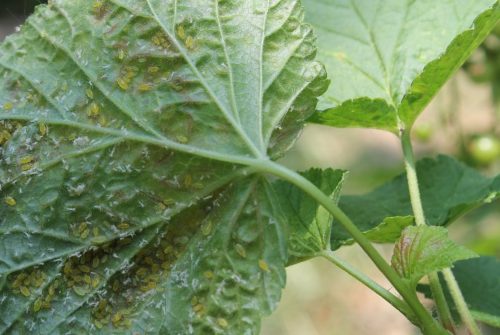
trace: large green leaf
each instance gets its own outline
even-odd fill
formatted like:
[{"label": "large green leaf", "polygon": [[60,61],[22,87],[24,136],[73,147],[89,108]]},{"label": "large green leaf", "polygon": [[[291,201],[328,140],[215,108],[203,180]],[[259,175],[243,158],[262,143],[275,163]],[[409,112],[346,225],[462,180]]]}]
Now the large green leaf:
[{"label": "large green leaf", "polygon": [[[418,162],[416,167],[424,210],[428,224],[436,226],[443,226],[448,225],[467,212],[485,203],[495,201],[500,195],[500,176],[491,179],[483,176],[477,171],[450,157],[441,155],[434,159],[427,158]],[[395,242],[403,228],[413,223],[413,216],[406,175],[402,174],[371,192],[363,195],[342,196],[339,205],[344,211],[362,231],[366,232],[367,236],[375,242]],[[336,248],[344,244],[349,244],[353,242],[349,235],[339,224],[334,221],[332,231],[332,247]]]},{"label": "large green leaf", "polygon": [[[274,186],[286,220],[290,230],[289,237],[289,255],[291,256],[290,263],[294,263],[298,261],[316,256],[318,252],[330,249],[331,227],[332,216],[312,198],[294,185],[281,180],[276,182]],[[328,169],[324,170],[318,169],[311,169],[301,174],[318,187],[324,193],[330,195],[333,202],[338,203],[340,192],[346,173],[345,171]]]},{"label": "large green leaf", "polygon": [[420,0],[304,0],[308,21],[314,25],[318,34],[319,57],[325,64],[333,82],[319,107],[324,111],[314,115],[310,121],[337,127],[371,127],[397,132],[400,126],[411,127],[415,119],[453,72],[457,70],[470,54],[482,41],[500,18],[500,9],[497,0],[471,0],[449,1]]},{"label": "large green leaf", "polygon": [[400,238],[396,243],[391,262],[392,267],[396,270],[401,277],[409,282],[413,287],[417,286],[419,280],[427,274],[450,267],[457,261],[476,257],[475,253],[457,244],[448,238],[448,232],[446,228],[429,226],[411,226],[404,229]]},{"label": "large green leaf", "polygon": [[[494,257],[483,256],[481,257],[457,262],[452,270],[466,302],[474,317],[476,319],[492,326],[500,328],[500,261]],[[432,298],[430,288],[426,285],[420,285],[419,290],[425,293],[427,297]],[[450,295],[447,289],[444,291],[449,304],[456,313],[456,308]],[[441,278],[443,287],[447,288],[445,281]]]},{"label": "large green leaf", "polygon": [[222,2],[157,0],[54,0],[47,6],[40,6],[23,27],[0,46],[0,302],[0,334],[32,333],[43,334],[72,333],[149,333],[203,333],[255,334],[261,316],[269,313],[279,299],[287,257],[281,211],[272,205],[269,185],[258,174],[260,165],[281,155],[293,143],[305,120],[315,109],[316,97],[327,88],[323,67],[314,61],[315,49],[311,28],[302,22],[303,11],[298,1],[226,1]]}]

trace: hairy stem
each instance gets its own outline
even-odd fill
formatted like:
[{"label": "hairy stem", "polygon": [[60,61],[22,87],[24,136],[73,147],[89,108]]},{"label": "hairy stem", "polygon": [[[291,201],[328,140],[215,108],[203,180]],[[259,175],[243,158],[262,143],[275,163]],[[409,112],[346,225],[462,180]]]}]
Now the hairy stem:
[{"label": "hairy stem", "polygon": [[415,292],[406,284],[373,246],[371,243],[338,206],[333,203],[331,199],[313,184],[299,174],[276,163],[271,161],[259,161],[253,165],[257,170],[277,176],[293,184],[308,194],[327,210],[331,213],[334,218],[338,221],[361,247],[374,263],[377,267],[386,277],[400,294],[414,312],[419,321],[419,325],[424,333],[429,335],[448,334],[445,330],[439,326],[418,299]]},{"label": "hairy stem", "polygon": [[338,267],[350,275],[369,288],[397,309],[410,320],[413,322],[416,321],[415,314],[410,310],[408,305],[402,300],[381,286],[363,273],[356,269],[346,262],[335,255],[333,251],[329,250],[324,250],[317,255],[326,259],[330,262]]},{"label": "hairy stem", "polygon": [[450,269],[446,269],[442,271],[442,272],[449,289],[451,295],[454,301],[461,318],[463,322],[472,335],[481,335],[481,332],[470,311],[465,301],[462,293],[458,285],[453,273]]},{"label": "hairy stem", "polygon": [[[409,130],[403,130],[401,133],[401,138],[410,197],[412,207],[417,225],[426,225],[425,215],[422,204],[415,164],[414,154]],[[453,320],[441,286],[436,272],[428,276],[429,282],[431,289],[441,322],[449,331],[454,331]],[[453,297],[456,304],[461,305],[464,309],[465,317],[470,316],[471,323],[467,323],[463,320],[472,335],[480,335],[479,330],[475,322],[472,318],[454,277],[451,270],[447,269],[442,272],[451,272],[451,276],[448,275],[447,281],[453,282],[453,286],[459,291]],[[462,318],[462,313],[460,313]]]}]

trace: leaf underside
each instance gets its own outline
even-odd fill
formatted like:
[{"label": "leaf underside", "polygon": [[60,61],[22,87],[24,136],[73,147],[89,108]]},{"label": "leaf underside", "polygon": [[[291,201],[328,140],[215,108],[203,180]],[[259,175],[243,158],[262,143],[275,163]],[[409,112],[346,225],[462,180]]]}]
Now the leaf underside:
[{"label": "leaf underside", "polygon": [[273,205],[273,190],[264,177],[247,174],[247,167],[282,155],[293,142],[327,84],[322,66],[314,61],[315,49],[311,28],[303,23],[303,11],[298,1],[289,0],[274,2],[133,0],[54,0],[47,6],[39,6],[19,32],[0,44],[0,333],[75,334],[256,334],[261,316],[269,314],[279,300],[287,260],[286,237],[281,210]]},{"label": "leaf underside", "polygon": [[332,82],[327,93],[323,96],[319,107],[323,112],[316,113],[310,121],[336,127],[359,127],[376,128],[397,132],[401,123],[409,129],[417,117],[444,83],[460,66],[476,48],[500,19],[500,7],[497,0],[466,0],[462,1],[406,0],[304,0],[308,21],[313,24],[318,35],[319,59],[324,62]]},{"label": "leaf underside", "polygon": [[[483,176],[477,171],[450,157],[440,155],[435,159],[427,158],[418,162],[416,167],[424,210],[428,224],[435,226],[447,226],[467,212],[483,204],[494,201],[500,196],[500,176],[491,179]],[[388,243],[396,241],[403,229],[413,223],[413,215],[406,177],[406,174],[402,174],[371,192],[363,195],[349,195],[340,197],[339,207],[351,218],[358,228],[366,234],[373,242]],[[352,237],[334,220],[332,230],[332,247],[337,248],[343,245],[353,243]]]}]

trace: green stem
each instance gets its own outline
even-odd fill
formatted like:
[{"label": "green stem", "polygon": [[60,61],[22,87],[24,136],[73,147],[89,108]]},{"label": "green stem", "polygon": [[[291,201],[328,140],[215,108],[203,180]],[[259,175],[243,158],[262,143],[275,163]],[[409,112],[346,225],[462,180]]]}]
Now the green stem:
[{"label": "green stem", "polygon": [[[412,144],[409,131],[403,131],[401,135],[405,167],[412,209],[414,214],[416,225],[426,225],[425,216],[421,199],[417,175]],[[449,330],[455,333],[454,325],[448,304],[445,298],[444,293],[439,280],[437,272],[428,275],[429,283],[436,306],[439,317],[444,327]]]},{"label": "green stem", "polygon": [[402,280],[396,272],[377,251],[371,243],[338,206],[335,205],[332,200],[313,184],[299,174],[276,163],[271,161],[258,161],[253,165],[258,171],[269,173],[290,182],[308,194],[333,215],[333,216],[346,230],[367,254],[377,267],[387,278],[411,308],[420,322],[420,326],[425,335],[448,334],[445,330],[439,326],[418,299],[415,292]]},{"label": "green stem", "polygon": [[472,335],[481,335],[481,332],[470,311],[465,301],[462,293],[458,285],[453,273],[450,269],[446,269],[442,271],[442,272],[449,289],[451,295],[454,301],[461,318],[463,322]]},{"label": "green stem", "polygon": [[436,304],[437,311],[442,324],[449,331],[454,334],[456,333],[454,322],[441,284],[437,272],[433,272],[428,275],[428,277],[430,284],[432,295]]},{"label": "green stem", "polygon": [[[410,131],[404,130],[401,133],[401,138],[408,184],[411,203],[417,225],[426,225],[425,215],[422,204],[415,164],[413,149],[410,135]],[[429,281],[440,319],[443,325],[450,331],[454,331],[453,320],[438,277],[437,272],[428,276]],[[469,311],[454,277],[450,270],[446,269],[443,273],[450,271],[451,275],[448,275],[447,281],[453,282],[455,287],[460,294],[456,293],[456,299],[461,300],[457,302],[454,295],[454,300],[457,305],[461,305],[465,309],[466,317],[471,316]],[[464,319],[464,322],[473,335],[480,335],[480,332],[476,333],[477,326],[472,318],[472,323],[468,325]]]},{"label": "green stem", "polygon": [[402,300],[381,286],[363,273],[356,269],[346,262],[335,255],[333,251],[329,250],[324,250],[317,255],[326,259],[350,275],[369,288],[397,309],[409,319],[413,322],[415,321],[415,317],[414,313],[410,310],[408,305]]},{"label": "green stem", "polygon": [[420,193],[413,152],[410,135],[408,131],[403,131],[401,138],[402,142],[405,166],[410,196],[411,204],[415,219],[416,225],[426,225],[426,222],[422,203]]}]

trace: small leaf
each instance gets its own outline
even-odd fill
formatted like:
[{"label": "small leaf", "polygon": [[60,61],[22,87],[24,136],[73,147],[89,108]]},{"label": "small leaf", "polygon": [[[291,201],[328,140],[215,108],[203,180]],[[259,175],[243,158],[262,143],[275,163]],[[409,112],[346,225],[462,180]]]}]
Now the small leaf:
[{"label": "small leaf", "polygon": [[[467,212],[483,204],[495,201],[500,195],[500,175],[492,179],[483,176],[477,171],[450,157],[441,155],[434,159],[427,158],[417,162],[417,171],[424,210],[428,224],[436,226],[443,226],[448,225]],[[369,232],[369,237],[375,242],[394,242],[398,236],[397,231],[412,223],[412,211],[407,182],[406,174],[402,174],[366,195],[342,196],[339,205],[343,210],[363,232]],[[352,243],[350,236],[339,224],[334,221],[332,229],[332,247],[337,248],[342,245]],[[391,234],[386,234],[387,230],[391,230]]]},{"label": "small leaf", "polygon": [[[295,186],[283,181],[276,181],[274,185],[289,228],[289,253],[291,257],[290,263],[292,263],[312,257],[320,251],[329,249],[332,217],[323,207],[319,206],[316,201]],[[346,171],[328,169],[324,170],[318,169],[311,169],[301,174],[314,184],[326,194],[330,195],[333,201],[337,204],[341,187],[345,177]]]},{"label": "small leaf", "polygon": [[483,0],[445,1],[424,0],[414,1],[390,0],[377,1],[369,0],[335,0],[331,1],[305,0],[307,19],[315,27],[318,34],[319,58],[326,66],[332,82],[320,105],[321,112],[315,114],[311,121],[336,127],[372,127],[397,132],[401,122],[409,129],[417,117],[445,82],[460,66],[484,39],[500,18],[498,0]]},{"label": "small leaf", "polygon": [[[494,257],[484,256],[457,262],[452,270],[454,274],[465,300],[475,319],[495,327],[500,328],[500,261]],[[441,278],[442,284],[445,289],[445,294],[448,302],[454,312],[456,312],[456,308],[446,286],[446,282]],[[423,292],[428,298],[432,298],[429,285],[419,285],[419,291]]]},{"label": "small leaf", "polygon": [[427,274],[452,266],[454,262],[470,258],[477,257],[475,253],[457,244],[449,239],[447,229],[442,227],[420,226],[411,226],[404,229],[400,239],[396,242],[391,263],[392,267],[397,271],[400,276],[410,282],[411,285],[416,287],[419,280]]}]

